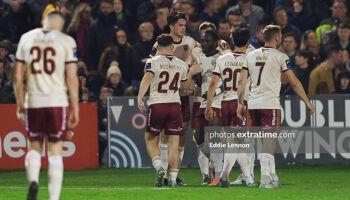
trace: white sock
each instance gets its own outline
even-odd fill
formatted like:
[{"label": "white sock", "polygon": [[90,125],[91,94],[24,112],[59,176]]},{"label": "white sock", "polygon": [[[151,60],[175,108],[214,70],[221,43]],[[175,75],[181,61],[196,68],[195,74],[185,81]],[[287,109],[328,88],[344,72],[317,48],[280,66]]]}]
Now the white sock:
[{"label": "white sock", "polygon": [[254,179],[254,167],[255,157],[255,153],[248,153],[249,159],[250,172]]},{"label": "white sock", "polygon": [[241,168],[241,170],[245,176],[249,176],[251,175],[250,172],[249,158],[247,154],[245,153],[238,153],[237,157],[237,161],[239,164]]},{"label": "white sock", "polygon": [[219,177],[225,181],[227,181],[229,178],[229,174],[236,161],[237,157],[237,153],[225,153],[224,155],[224,159],[223,170],[221,176]]},{"label": "white sock", "polygon": [[209,175],[209,160],[200,149],[196,149],[198,150],[198,163],[203,176],[205,175]]},{"label": "white sock", "polygon": [[262,177],[264,175],[269,176],[270,174],[269,159],[269,154],[266,153],[262,153],[260,159],[261,173]]},{"label": "white sock", "polygon": [[180,147],[178,148],[179,154],[179,168],[181,168],[181,166],[184,154],[184,147]]},{"label": "white sock", "polygon": [[160,143],[160,153],[161,165],[165,171],[164,179],[165,178],[167,178],[168,161],[168,145],[165,143]]},{"label": "white sock", "polygon": [[274,155],[269,154],[270,158],[269,161],[270,175],[273,181],[277,181],[279,180],[277,175],[276,173],[275,164],[275,160]]},{"label": "white sock", "polygon": [[171,182],[176,182],[177,177],[178,175],[179,169],[174,169],[170,168],[170,178]]},{"label": "white sock", "polygon": [[61,189],[63,177],[63,161],[62,156],[49,156],[48,160],[49,162],[48,174],[49,176],[49,192],[50,200],[59,200]]},{"label": "white sock", "polygon": [[215,169],[215,178],[220,178],[222,172],[223,166],[223,153],[211,153],[210,158],[213,161]]},{"label": "white sock", "polygon": [[39,183],[39,176],[41,164],[41,156],[39,152],[35,150],[31,150],[27,152],[25,159],[25,165],[27,173],[27,176],[29,183],[33,181]]},{"label": "white sock", "polygon": [[158,156],[156,156],[152,158],[152,164],[154,168],[154,170],[155,168],[157,172],[162,166],[162,163],[160,157]]}]

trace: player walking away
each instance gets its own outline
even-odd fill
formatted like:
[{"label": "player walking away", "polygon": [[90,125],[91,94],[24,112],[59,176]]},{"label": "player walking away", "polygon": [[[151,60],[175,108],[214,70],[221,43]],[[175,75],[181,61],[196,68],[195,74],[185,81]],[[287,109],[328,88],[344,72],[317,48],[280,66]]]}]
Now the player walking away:
[{"label": "player walking away", "polygon": [[[264,28],[263,33],[265,42],[265,46],[247,54],[240,77],[238,85],[238,104],[237,115],[241,120],[245,116],[244,93],[249,74],[252,82],[251,87],[251,91],[248,102],[248,107],[247,120],[248,126],[257,126],[274,128],[278,128],[281,122],[280,113],[280,105],[279,96],[281,85],[281,73],[283,72],[288,79],[291,86],[295,92],[305,103],[311,115],[314,111],[314,106],[310,103],[300,82],[295,76],[289,65],[289,60],[287,55],[277,50],[281,43],[281,30],[280,26],[273,25],[269,25]],[[261,175],[260,188],[270,188],[279,187],[280,183],[275,168],[274,150],[276,145],[276,139],[264,138],[263,141],[263,152],[260,159],[261,171]]]},{"label": "player walking away", "polygon": [[165,175],[165,171],[162,165],[160,155],[160,149],[158,145],[158,137],[163,129],[165,134],[168,138],[169,156],[170,176],[171,186],[176,187],[177,183],[176,181],[179,170],[179,139],[181,134],[183,134],[183,122],[182,118],[179,92],[179,88],[187,87],[191,81],[192,75],[199,72],[199,65],[191,67],[187,78],[188,65],[184,62],[177,58],[172,54],[174,46],[172,37],[168,34],[162,34],[157,39],[159,55],[148,60],[145,67],[145,74],[141,82],[141,85],[138,97],[138,104],[140,111],[144,112],[146,109],[142,99],[150,86],[149,110],[148,115],[147,130],[145,134],[146,145],[148,153],[152,160],[153,165],[157,172],[156,179],[156,186],[163,186],[163,176]]},{"label": "player walking away", "polygon": [[[16,55],[17,59],[14,80],[14,86],[17,104],[17,116],[25,125],[30,142],[29,146],[29,150],[25,158],[25,164],[28,180],[30,184],[27,200],[37,199],[42,147],[45,137],[48,137],[48,158],[49,194],[50,200],[58,200],[60,196],[61,187],[63,176],[63,171],[62,148],[63,142],[67,137],[67,130],[76,127],[79,121],[78,89],[76,43],[73,38],[61,32],[64,24],[64,17],[58,11],[53,11],[46,16],[43,22],[43,28],[38,28],[26,33],[21,37]],[[71,112],[69,112],[67,121],[67,109],[68,103],[66,87],[66,80],[69,93],[71,106]],[[26,80],[26,86],[22,83]]]},{"label": "player walking away", "polygon": [[[174,43],[174,48],[173,53],[176,57],[185,62],[189,65],[193,64],[192,54],[192,50],[195,46],[199,46],[197,42],[192,38],[188,36],[185,36],[186,28],[186,14],[180,13],[173,11],[168,15],[167,19],[170,29],[170,35],[172,36]],[[190,119],[190,105],[189,94],[193,91],[188,89],[184,90],[180,89],[181,110],[184,124],[183,122],[184,127],[183,131],[184,133],[180,135],[179,151],[179,165],[180,167],[183,158],[186,139],[186,135]],[[163,134],[161,134],[160,146],[161,152],[161,157],[163,169],[165,170],[165,177],[164,182],[167,186],[168,178],[167,180],[168,157],[168,150],[167,137]],[[158,43],[156,41],[150,54],[150,58],[160,53],[157,50]],[[185,185],[181,179],[177,179],[178,185]]]},{"label": "player walking away", "polygon": [[219,37],[215,30],[210,29],[204,32],[201,36],[201,45],[203,53],[200,57],[199,62],[200,60],[201,74],[201,92],[202,96],[200,108],[196,113],[193,123],[194,133],[194,139],[198,149],[199,149],[209,158],[213,161],[215,168],[215,177],[211,184],[208,184],[212,186],[217,185],[222,169],[222,165],[223,153],[211,153],[210,157],[208,154],[208,142],[205,138],[206,133],[204,131],[205,126],[222,126],[221,111],[221,103],[223,95],[223,90],[221,81],[218,85],[217,91],[213,100],[212,106],[214,114],[212,120],[205,120],[205,110],[207,103],[206,99],[210,81],[212,76],[212,73],[215,67],[216,59],[222,54],[217,50]]},{"label": "player walking away", "polygon": [[[235,44],[235,49],[232,53],[228,53],[219,57],[216,62],[216,66],[213,72],[213,75],[209,86],[206,111],[206,120],[212,120],[214,113],[212,107],[212,101],[219,81],[223,81],[224,93],[222,104],[222,111],[223,125],[233,127],[245,125],[245,121],[240,120],[237,116],[237,92],[238,80],[245,58],[245,54],[249,41],[250,33],[248,27],[243,24],[234,28],[232,33],[232,37]],[[237,159],[238,162],[245,177],[246,183],[249,187],[254,186],[254,180],[250,170],[248,153],[239,153],[227,152],[224,156],[224,162],[223,171],[220,177],[218,186],[223,187],[229,187],[229,174]]]}]

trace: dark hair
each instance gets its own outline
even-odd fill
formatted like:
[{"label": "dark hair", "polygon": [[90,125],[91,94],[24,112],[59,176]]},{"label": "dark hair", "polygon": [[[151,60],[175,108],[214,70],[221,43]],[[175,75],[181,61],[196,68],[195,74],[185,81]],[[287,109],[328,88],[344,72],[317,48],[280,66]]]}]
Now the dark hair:
[{"label": "dark hair", "polygon": [[237,10],[232,10],[229,12],[228,13],[226,17],[228,17],[230,15],[241,16],[241,13]]},{"label": "dark hair", "polygon": [[341,51],[342,49],[340,45],[329,44],[328,46],[327,44],[323,50],[325,58],[325,60],[329,59],[334,53],[339,53],[340,49]]},{"label": "dark hair", "polygon": [[244,47],[248,42],[250,38],[250,32],[248,27],[247,24],[243,23],[241,23],[233,27],[232,32],[232,37],[234,42],[237,47]]},{"label": "dark hair", "polygon": [[113,6],[113,1],[111,0],[101,0],[100,3],[101,6],[101,3],[105,3],[112,4]]},{"label": "dark hair", "polygon": [[210,35],[213,39],[214,41],[218,41],[219,40],[219,36],[216,30],[212,29],[210,29],[206,30],[203,34],[205,34]]},{"label": "dark hair", "polygon": [[215,0],[202,0],[203,6],[206,7],[212,2]]},{"label": "dark hair", "polygon": [[186,20],[186,15],[182,13],[180,13],[176,11],[172,11],[172,13],[171,11],[167,18],[167,21],[169,25],[174,25],[179,21],[177,20],[182,19]]},{"label": "dark hair", "polygon": [[189,17],[189,21],[192,22],[196,22],[201,21],[199,14],[195,13],[193,15],[192,13]]},{"label": "dark hair", "polygon": [[295,54],[297,55],[305,58],[308,59],[309,62],[311,60],[313,55],[312,54],[311,52],[305,49],[299,51]]},{"label": "dark hair", "polygon": [[282,10],[287,11],[286,8],[283,7],[283,6],[280,6],[276,7],[273,11],[273,16],[276,17],[277,12],[281,11]]},{"label": "dark hair", "polygon": [[296,43],[298,47],[298,41],[296,35],[292,32],[287,32],[289,33],[285,33],[282,37],[282,41],[286,40],[284,39],[288,37],[292,37]]},{"label": "dark hair", "polygon": [[216,28],[215,24],[214,24],[210,22],[205,22],[201,23],[199,27],[199,31],[201,31],[207,29],[211,29],[216,30]]},{"label": "dark hair", "polygon": [[219,21],[218,25],[223,24],[228,24],[226,23],[230,24],[228,20],[224,19],[223,19]]},{"label": "dark hair", "polygon": [[350,29],[350,21],[349,20],[345,20],[339,24],[337,28],[340,29]]},{"label": "dark hair", "polygon": [[172,43],[173,45],[173,39],[170,34],[162,34],[157,37],[157,42],[160,47],[166,47],[171,45]]},{"label": "dark hair", "polygon": [[263,32],[264,40],[265,42],[269,42],[273,37],[275,37],[276,34],[281,33],[281,27],[277,25],[268,25],[264,28]]},{"label": "dark hair", "polygon": [[187,4],[192,6],[193,8],[194,6],[194,5],[191,1],[183,0],[184,1],[180,1],[180,5],[184,5]]}]

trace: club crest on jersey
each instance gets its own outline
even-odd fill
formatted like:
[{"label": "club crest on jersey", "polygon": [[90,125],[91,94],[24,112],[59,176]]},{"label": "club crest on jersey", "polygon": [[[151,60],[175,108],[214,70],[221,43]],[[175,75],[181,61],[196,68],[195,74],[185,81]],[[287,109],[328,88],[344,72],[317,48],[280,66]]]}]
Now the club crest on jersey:
[{"label": "club crest on jersey", "polygon": [[290,68],[291,70],[292,66],[289,59],[287,60],[286,61],[286,65],[289,70]]},{"label": "club crest on jersey", "polygon": [[211,62],[211,65],[214,66],[216,65],[216,60],[214,58]]}]

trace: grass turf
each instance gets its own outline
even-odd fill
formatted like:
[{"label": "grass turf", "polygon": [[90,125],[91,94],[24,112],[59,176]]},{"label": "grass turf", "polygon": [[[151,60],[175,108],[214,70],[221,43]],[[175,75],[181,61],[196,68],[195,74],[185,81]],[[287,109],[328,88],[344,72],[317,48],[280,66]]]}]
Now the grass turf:
[{"label": "grass turf", "polygon": [[[343,200],[350,199],[350,177],[349,166],[343,165],[315,166],[280,166],[277,168],[279,177],[282,184],[282,188],[271,189],[247,188],[243,186],[238,186],[227,188],[222,188],[201,186],[202,181],[199,169],[182,169],[179,176],[190,186],[173,188],[166,187],[158,188],[154,186],[155,171],[152,169],[105,169],[78,171],[65,171],[61,200],[67,200],[92,199],[96,200],[119,199],[178,199],[241,199],[245,200],[256,199],[268,200],[275,199],[282,199],[280,200],[293,199],[321,200],[338,199]],[[0,200],[12,200],[25,199],[27,192],[27,183],[24,171],[0,171]],[[39,199],[48,199],[47,178],[47,171],[42,171],[40,175],[40,182]],[[236,167],[231,174],[231,179],[235,178],[239,173]],[[259,169],[256,169],[256,179],[260,177]]]}]

